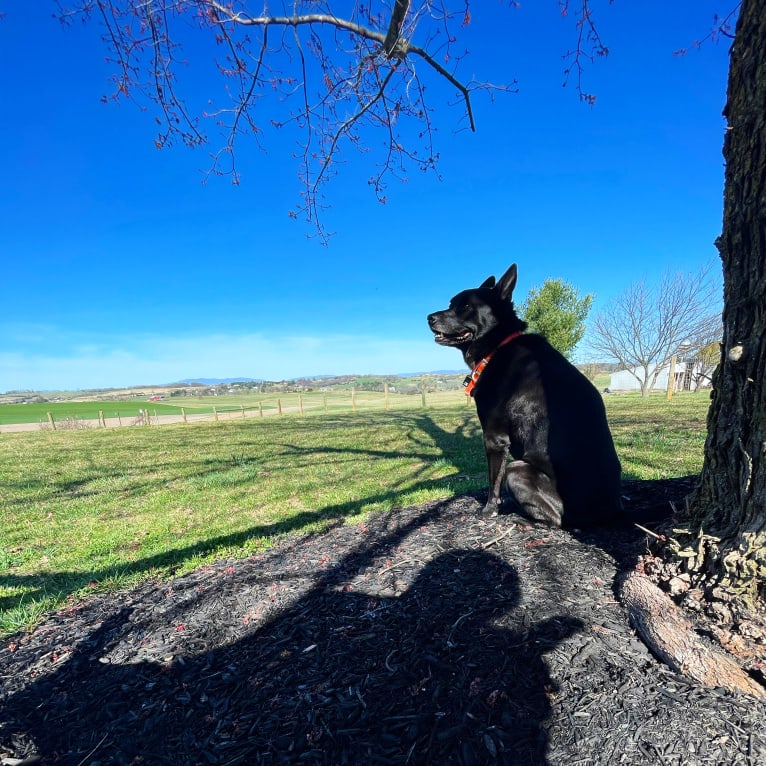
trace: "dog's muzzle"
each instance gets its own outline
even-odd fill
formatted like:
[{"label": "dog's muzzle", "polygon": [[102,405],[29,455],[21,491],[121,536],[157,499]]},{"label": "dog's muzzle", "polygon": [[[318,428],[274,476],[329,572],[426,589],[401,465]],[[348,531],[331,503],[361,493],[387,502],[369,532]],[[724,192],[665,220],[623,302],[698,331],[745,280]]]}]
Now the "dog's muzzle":
[{"label": "dog's muzzle", "polygon": [[474,336],[474,332],[468,328],[462,327],[455,329],[451,327],[447,317],[445,317],[444,312],[437,312],[427,317],[430,329],[434,334],[436,343],[447,346],[459,346],[471,341]]}]

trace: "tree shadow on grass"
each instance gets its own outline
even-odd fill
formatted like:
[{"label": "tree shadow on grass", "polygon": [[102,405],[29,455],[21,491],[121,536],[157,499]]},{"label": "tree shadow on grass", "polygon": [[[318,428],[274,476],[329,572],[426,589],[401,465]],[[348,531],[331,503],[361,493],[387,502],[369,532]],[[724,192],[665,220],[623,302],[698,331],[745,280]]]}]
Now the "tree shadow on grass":
[{"label": "tree shadow on grass", "polygon": [[[7,697],[0,720],[0,746],[18,755],[39,754],[46,763],[157,764],[294,763],[323,764],[545,764],[546,738],[543,724],[550,712],[550,695],[555,689],[541,656],[583,628],[578,620],[560,616],[532,625],[520,603],[519,577],[514,567],[484,550],[455,549],[436,556],[418,571],[410,588],[396,598],[351,588],[348,575],[370,565],[440,513],[437,504],[388,533],[366,539],[327,571],[316,574],[313,585],[243,637],[230,642],[212,639],[197,651],[178,651],[178,644],[159,649],[173,654],[172,662],[134,661],[149,628],[126,609],[110,604],[99,625],[84,634],[65,663]],[[216,619],[222,596],[220,586],[198,591],[196,607]],[[194,647],[194,636],[182,633],[180,637]],[[132,643],[134,658],[127,657],[125,645]]]},{"label": "tree shadow on grass", "polygon": [[[238,532],[218,536],[118,565],[85,572],[57,571],[28,575],[0,572],[0,586],[21,590],[21,593],[0,597],[0,610],[11,610],[29,602],[48,598],[59,601],[90,586],[97,589],[100,584],[144,577],[166,576],[197,560],[228,549],[252,547],[256,551],[275,539],[310,529],[325,530],[344,523],[346,517],[358,515],[363,508],[374,506],[385,508],[402,506],[404,497],[420,490],[439,491],[445,496],[476,491],[482,497],[486,491],[486,468],[480,429],[475,413],[471,409],[453,431],[445,430],[428,412],[396,416],[409,428],[408,437],[417,448],[399,451],[375,448],[373,431],[370,446],[365,448],[339,448],[333,445],[305,447],[294,444],[274,445],[293,457],[302,455],[311,462],[343,458],[353,461],[413,459],[412,473],[400,483],[391,482],[382,491],[318,509],[298,512],[283,521],[256,525]],[[626,566],[635,559],[635,548],[643,538],[641,532],[632,525],[642,517],[634,514],[621,521],[622,533],[616,536],[613,531],[587,530],[581,538],[588,543],[598,544]],[[675,488],[674,480],[666,482],[625,482],[631,494],[658,494],[658,504],[665,487]],[[444,461],[454,469],[451,473],[436,479],[426,476],[435,460]],[[203,461],[194,470],[194,475],[204,476],[206,472],[222,470],[226,463]]]},{"label": "tree shadow on grass", "polygon": [[[440,490],[446,495],[472,489],[479,477],[477,471],[483,459],[479,436],[477,449],[477,420],[469,414],[454,433],[442,429],[429,414],[401,416],[409,430],[409,437],[420,449],[403,451],[368,448],[338,448],[332,445],[309,447],[287,444],[273,446],[293,455],[304,455],[308,462],[344,456],[353,461],[372,460],[412,459],[420,464],[404,482],[390,484],[382,491],[318,509],[298,512],[283,521],[256,525],[241,531],[218,536],[125,563],[89,571],[53,571],[27,575],[0,571],[0,586],[12,589],[21,589],[21,593],[0,597],[0,610],[9,610],[21,607],[26,603],[47,599],[60,601],[87,588],[98,589],[100,584],[156,575],[167,576],[187,564],[220,551],[246,547],[252,543],[253,550],[261,549],[276,539],[307,530],[326,530],[343,523],[348,516],[357,516],[364,507],[375,506],[389,508],[401,505],[403,496],[421,490]],[[447,460],[456,467],[454,473],[439,479],[428,478],[424,475],[435,459]],[[219,470],[228,463],[201,461],[192,474],[199,476]],[[76,491],[92,479],[87,479],[67,487],[69,491]]]}]

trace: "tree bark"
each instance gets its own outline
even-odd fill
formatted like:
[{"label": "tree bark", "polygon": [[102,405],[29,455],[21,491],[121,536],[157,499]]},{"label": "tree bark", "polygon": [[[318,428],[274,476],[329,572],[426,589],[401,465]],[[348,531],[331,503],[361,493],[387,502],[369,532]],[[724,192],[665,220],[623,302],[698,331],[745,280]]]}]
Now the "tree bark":
[{"label": "tree bark", "polygon": [[715,375],[700,486],[689,502],[696,529],[712,536],[698,571],[744,596],[752,605],[758,596],[764,597],[766,580],[766,4],[761,0],[743,0],[731,55],[725,116],[728,122],[723,151],[726,162],[723,231],[717,243],[722,261],[724,281],[723,340],[720,365]]},{"label": "tree bark", "polygon": [[633,571],[622,582],[619,589],[620,598],[627,609],[631,623],[656,656],[676,671],[696,682],[711,687],[718,687],[753,695],[766,700],[766,689],[757,683],[730,657],[707,644],[703,643],[681,611],[669,597],[646,577]]}]

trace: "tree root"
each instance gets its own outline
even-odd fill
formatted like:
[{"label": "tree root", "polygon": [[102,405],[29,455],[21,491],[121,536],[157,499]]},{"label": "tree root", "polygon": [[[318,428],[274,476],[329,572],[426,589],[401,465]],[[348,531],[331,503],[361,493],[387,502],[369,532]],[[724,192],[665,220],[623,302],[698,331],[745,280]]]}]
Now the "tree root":
[{"label": "tree root", "polygon": [[628,611],[631,624],[654,654],[674,670],[702,685],[747,693],[766,700],[766,689],[749,676],[731,657],[702,642],[691,623],[673,601],[645,575],[633,571],[627,575],[619,585],[619,598]]}]

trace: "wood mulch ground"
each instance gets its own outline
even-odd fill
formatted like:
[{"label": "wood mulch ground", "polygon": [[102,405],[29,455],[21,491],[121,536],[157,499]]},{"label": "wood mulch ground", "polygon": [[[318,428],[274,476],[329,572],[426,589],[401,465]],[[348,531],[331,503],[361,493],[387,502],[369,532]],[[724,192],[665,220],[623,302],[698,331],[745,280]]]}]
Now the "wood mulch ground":
[{"label": "wood mulch ground", "polygon": [[[379,515],[365,525],[339,525],[318,536],[289,540],[266,553],[237,561],[223,561],[174,580],[93,598],[53,615],[33,632],[0,643],[0,763],[89,765],[312,764],[673,764],[694,766],[766,764],[766,705],[750,697],[693,686],[654,659],[632,630],[613,590],[616,576],[646,552],[646,536],[631,526],[573,534],[534,525],[513,514],[486,519],[476,497],[463,497]],[[633,509],[681,500],[690,487],[688,479],[627,483]]]}]

